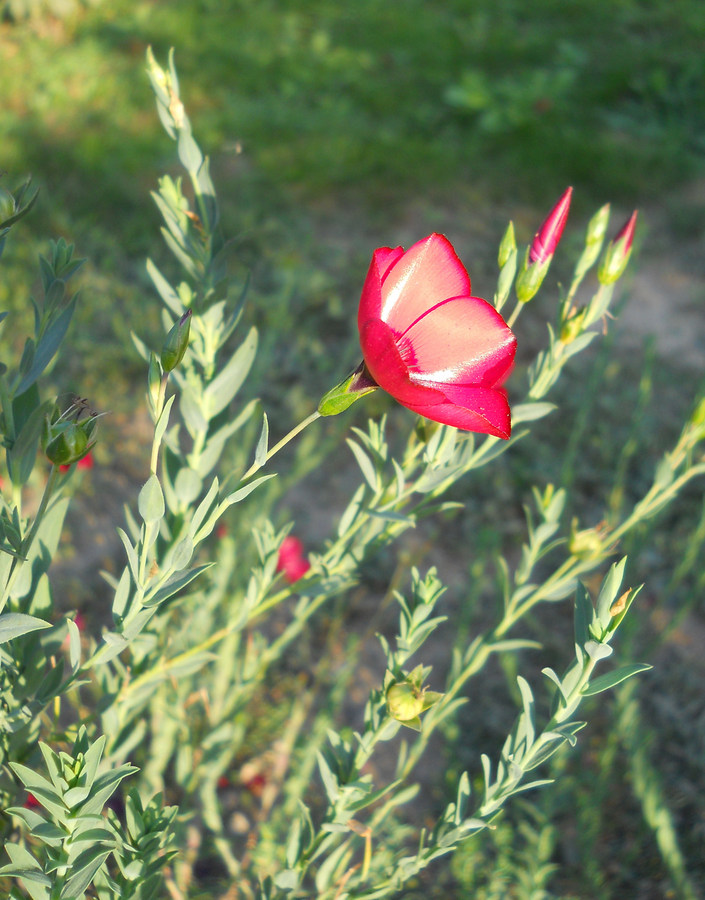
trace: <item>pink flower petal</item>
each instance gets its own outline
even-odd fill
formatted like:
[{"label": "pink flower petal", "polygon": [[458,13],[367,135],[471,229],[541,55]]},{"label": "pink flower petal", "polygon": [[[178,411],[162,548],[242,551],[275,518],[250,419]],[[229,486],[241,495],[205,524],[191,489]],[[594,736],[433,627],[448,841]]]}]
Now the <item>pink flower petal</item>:
[{"label": "pink flower petal", "polygon": [[394,248],[379,248],[374,253],[363,288],[358,313],[358,327],[361,328],[365,321],[371,318],[380,318],[382,305],[382,281],[392,265],[405,254],[402,247]]},{"label": "pink flower petal", "polygon": [[449,241],[443,235],[433,234],[414,245],[392,264],[382,282],[382,309],[380,317],[397,333],[403,333],[415,320],[437,304],[450,298],[470,295],[471,289],[469,276]]},{"label": "pink flower petal", "polygon": [[385,323],[378,319],[369,319],[360,329],[360,338],[365,362],[371,376],[380,387],[389,393],[399,402],[405,405],[409,403],[431,404],[443,401],[443,395],[438,391],[430,387],[412,383],[409,378],[408,364],[402,359],[393,332]]},{"label": "pink flower petal", "polygon": [[472,297],[457,297],[438,304],[414,322],[397,342],[403,358],[409,352],[415,362],[410,366],[412,380],[434,386],[433,382],[454,382],[493,386],[508,374],[513,363],[516,346],[516,338],[497,311],[483,299]]},{"label": "pink flower petal", "polygon": [[447,398],[443,403],[430,406],[420,406],[403,403],[403,405],[420,415],[435,421],[478,433],[485,433],[505,439],[509,438],[511,431],[511,414],[506,394],[503,390],[463,385],[447,385],[443,388]]}]

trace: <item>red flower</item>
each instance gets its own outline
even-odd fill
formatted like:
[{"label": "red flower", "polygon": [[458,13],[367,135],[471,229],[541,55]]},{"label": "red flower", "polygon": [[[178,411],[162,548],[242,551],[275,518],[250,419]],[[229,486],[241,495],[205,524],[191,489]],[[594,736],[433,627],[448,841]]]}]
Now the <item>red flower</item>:
[{"label": "red flower", "polygon": [[534,237],[529,252],[529,264],[544,263],[554,253],[562,235],[568,215],[572,193],[572,187],[568,187],[554,207],[539,230]]},{"label": "red flower", "polygon": [[375,250],[363,289],[358,314],[360,337],[367,374],[402,405],[427,418],[464,429],[508,438],[512,429],[507,393],[499,387],[512,369],[516,346],[515,336],[495,309],[483,299],[471,296],[469,276],[448,240],[442,235],[432,234],[405,251],[401,247]]},{"label": "red flower", "polygon": [[24,805],[25,808],[30,809],[37,808],[40,804],[36,797],[32,793],[28,792]]},{"label": "red flower", "polygon": [[276,570],[284,573],[286,580],[290,583],[294,583],[304,576],[310,568],[310,564],[303,554],[304,547],[301,541],[297,538],[293,536],[287,536],[280,546]]},{"label": "red flower", "polygon": [[[94,460],[90,451],[75,464],[78,469],[92,469],[94,465]],[[70,465],[60,465],[59,468],[61,472],[68,472],[71,467]]]}]

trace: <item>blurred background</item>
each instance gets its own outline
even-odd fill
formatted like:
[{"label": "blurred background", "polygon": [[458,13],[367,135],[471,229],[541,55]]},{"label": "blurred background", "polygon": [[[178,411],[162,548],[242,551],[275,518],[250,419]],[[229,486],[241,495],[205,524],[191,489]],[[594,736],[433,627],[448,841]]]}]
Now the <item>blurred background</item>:
[{"label": "blurred background", "polygon": [[[128,334],[161,340],[159,304],[145,271],[145,256],[175,275],[159,235],[159,216],[149,196],[163,172],[178,174],[174,146],[160,127],[144,67],[148,45],[162,64],[173,46],[183,97],[198,141],[211,158],[225,234],[237,240],[233,278],[252,276],[247,317],[261,329],[262,349],[249,392],[260,397],[280,434],[308,413],[325,391],[359,362],[354,314],[373,248],[408,244],[435,230],[447,234],[469,269],[476,295],[490,297],[496,282],[496,248],[510,218],[524,245],[567,185],[574,185],[574,208],[546,286],[568,278],[589,217],[605,202],[613,204],[612,235],[635,207],[641,210],[636,253],[608,335],[564,376],[553,398],[561,407],[479,481],[465,487],[472,511],[441,534],[429,531],[403,550],[419,565],[436,562],[458,597],[492,591],[482,561],[519,543],[530,484],[551,482],[571,489],[571,512],[584,528],[619,510],[649,482],[656,458],[674,439],[705,375],[705,4],[700,0],[367,0],[179,0],[0,0],[0,184],[12,191],[28,174],[41,190],[34,212],[15,229],[2,258],[0,306],[15,315],[4,335],[19,356],[38,276],[36,258],[51,238],[66,237],[88,261],[81,277],[82,301],[71,331],[70,348],[52,374],[58,391],[74,390],[108,415],[92,472],[80,489],[86,506],[71,526],[82,552],[66,565],[67,608],[86,608],[98,587],[85,572],[113,551],[110,517],[145,475],[144,371]],[[560,766],[565,790],[514,810],[492,836],[474,843],[417,888],[426,896],[616,898],[699,897],[704,890],[705,694],[702,543],[705,532],[702,500],[694,494],[632,542],[634,580],[648,582],[626,653],[657,663],[655,672],[640,680],[637,713],[630,696],[606,705],[580,748]],[[502,736],[514,709],[507,700],[507,715],[467,715],[448,736],[448,768],[477,765],[477,752]],[[545,335],[558,287],[544,291],[519,324],[520,358],[513,384]],[[327,520],[312,516],[309,482],[304,481],[278,512],[314,547],[326,537]],[[333,446],[353,420],[391,407],[376,396],[372,404],[322,428],[320,447]],[[291,463],[296,477],[317,466],[322,456],[305,443]],[[570,628],[570,610],[553,610],[559,648]],[[545,865],[532,887],[517,885],[517,873]],[[496,709],[514,673],[497,671]],[[671,832],[659,830],[654,810],[666,801]],[[434,772],[430,794],[444,795],[444,772]],[[379,582],[397,563],[383,559]]]}]

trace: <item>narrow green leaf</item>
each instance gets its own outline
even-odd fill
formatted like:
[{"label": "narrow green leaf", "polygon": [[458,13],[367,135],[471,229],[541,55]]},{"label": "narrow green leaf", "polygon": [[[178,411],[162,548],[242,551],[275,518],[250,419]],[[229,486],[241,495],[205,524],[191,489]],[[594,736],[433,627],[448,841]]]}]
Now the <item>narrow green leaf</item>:
[{"label": "narrow green leaf", "polygon": [[20,613],[7,613],[0,615],[0,644],[7,642],[23,635],[34,631],[51,627],[50,623],[36,617]]},{"label": "narrow green leaf", "polygon": [[268,441],[269,433],[268,419],[266,414],[264,412],[262,428],[255,452],[254,464],[260,469],[267,461]]},{"label": "narrow green leaf", "polygon": [[213,418],[228,405],[238,392],[248,375],[257,352],[258,340],[258,334],[256,328],[252,327],[242,343],[225,366],[207,387],[204,392],[204,404],[208,412],[209,418]]},{"label": "narrow green leaf", "polygon": [[653,667],[647,664],[633,664],[621,667],[613,671],[599,676],[591,680],[588,685],[582,689],[582,694],[586,696],[591,696],[605,691],[642,672],[647,671]]},{"label": "narrow green leaf", "polygon": [[148,594],[143,601],[144,607],[150,607],[158,605],[185,587],[199,575],[214,564],[208,563],[196,567],[184,573],[177,574],[168,579],[166,583],[153,594]]},{"label": "narrow green leaf", "polygon": [[152,474],[142,488],[139,494],[138,501],[138,510],[143,520],[148,523],[157,521],[163,518],[165,510],[164,498],[161,486],[158,477],[154,474]]}]

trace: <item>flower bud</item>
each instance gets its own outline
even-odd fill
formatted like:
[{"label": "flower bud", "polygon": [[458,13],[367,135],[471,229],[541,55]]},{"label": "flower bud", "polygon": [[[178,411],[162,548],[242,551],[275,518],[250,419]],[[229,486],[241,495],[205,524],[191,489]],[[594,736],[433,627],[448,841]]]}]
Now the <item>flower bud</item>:
[{"label": "flower bud", "polygon": [[589,244],[601,243],[604,238],[609,220],[610,214],[610,205],[609,203],[602,206],[593,216],[589,221],[586,236],[586,242]]},{"label": "flower bud", "polygon": [[552,257],[548,257],[542,262],[533,263],[529,262],[529,253],[528,251],[520,272],[517,278],[515,288],[517,297],[521,303],[526,303],[534,297],[544,279],[550,265]]},{"label": "flower bud", "polygon": [[510,221],[500,244],[498,254],[498,264],[500,268],[503,268],[513,253],[516,249],[516,243],[513,222]]},{"label": "flower bud", "polygon": [[398,721],[406,722],[417,718],[424,709],[424,703],[422,692],[418,691],[413,685],[406,682],[392,684],[389,688],[386,696],[389,715]]},{"label": "flower bud", "polygon": [[327,392],[321,399],[318,406],[318,412],[323,416],[336,415],[344,411],[355,402],[362,397],[376,389],[377,385],[367,371],[363,362],[356,370],[342,382]]},{"label": "flower bud", "polygon": [[171,329],[168,334],[161,353],[161,361],[162,367],[165,373],[171,372],[182,360],[188,346],[190,333],[190,323],[192,312],[189,308],[180,319]]},{"label": "flower bud", "polygon": [[47,442],[45,448],[45,453],[47,457],[54,465],[69,466],[83,457],[89,451],[88,438],[80,423],[68,422],[63,422],[50,426],[53,434]]},{"label": "flower bud", "polygon": [[608,285],[615,283],[624,272],[630,256],[636,225],[637,213],[636,209],[629,219],[608,246],[598,269],[598,278],[601,284]]},{"label": "flower bud", "polygon": [[568,215],[572,194],[572,187],[568,187],[556,204],[535,236],[529,250],[529,264],[541,264],[553,255],[560,240]]},{"label": "flower bud", "polygon": [[0,185],[0,226],[15,213],[15,202],[13,196],[4,188]]}]

